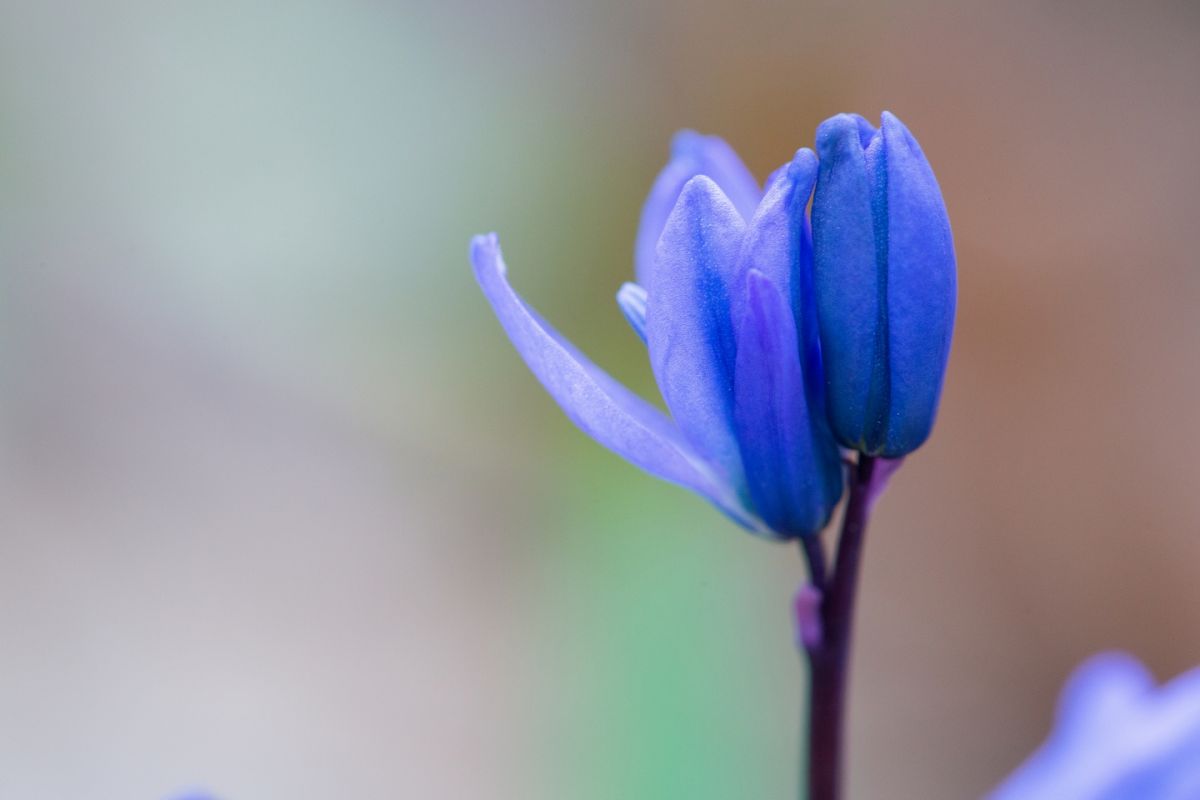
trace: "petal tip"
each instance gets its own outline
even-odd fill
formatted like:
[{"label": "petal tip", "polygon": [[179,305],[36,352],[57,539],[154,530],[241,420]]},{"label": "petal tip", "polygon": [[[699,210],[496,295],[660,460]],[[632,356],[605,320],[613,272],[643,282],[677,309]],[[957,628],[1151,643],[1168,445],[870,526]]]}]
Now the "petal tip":
[{"label": "petal tip", "polygon": [[892,112],[886,110],[881,113],[881,119],[880,130],[888,134],[895,134],[910,135],[908,130],[904,123]]},{"label": "petal tip", "polygon": [[880,130],[889,141],[889,146],[902,143],[910,150],[920,157],[924,158],[919,144],[907,126],[896,115],[889,111],[883,111]]},{"label": "petal tip", "polygon": [[671,141],[670,152],[672,158],[690,156],[702,149],[707,139],[705,135],[691,129],[681,129],[674,134]]},{"label": "petal tip", "polygon": [[1058,714],[1061,719],[1069,720],[1087,712],[1098,705],[1105,696],[1119,695],[1132,697],[1149,690],[1155,685],[1154,678],[1143,664],[1126,652],[1110,651],[1093,656],[1076,669],[1067,681],[1060,698]]},{"label": "petal tip", "polygon": [[799,148],[787,169],[787,175],[792,182],[799,185],[808,184],[811,191],[811,184],[815,181],[819,166],[819,161],[815,152],[808,148]]},{"label": "petal tip", "polygon": [[720,192],[719,188],[713,179],[704,174],[698,174],[688,179],[681,191],[681,196],[693,192],[703,190],[707,192]]},{"label": "petal tip", "polygon": [[684,185],[676,202],[676,208],[681,207],[696,210],[707,208],[719,203],[729,204],[730,202],[722,190],[714,180],[705,174],[697,174],[689,179]]},{"label": "petal tip", "polygon": [[488,269],[494,270],[501,274],[505,274],[505,267],[501,255],[498,236],[495,232],[473,236],[470,245],[470,258],[477,274]]},{"label": "petal tip", "polygon": [[1130,654],[1120,651],[1108,651],[1094,655],[1082,664],[1071,678],[1070,683],[1077,686],[1094,686],[1101,683],[1106,684],[1117,683],[1152,686],[1154,682],[1153,676],[1145,666]]},{"label": "petal tip", "polygon": [[874,129],[867,120],[857,114],[841,113],[824,120],[817,128],[815,139],[816,150],[822,158],[827,158],[839,149],[850,144],[864,149],[871,139],[867,132],[873,133]]}]

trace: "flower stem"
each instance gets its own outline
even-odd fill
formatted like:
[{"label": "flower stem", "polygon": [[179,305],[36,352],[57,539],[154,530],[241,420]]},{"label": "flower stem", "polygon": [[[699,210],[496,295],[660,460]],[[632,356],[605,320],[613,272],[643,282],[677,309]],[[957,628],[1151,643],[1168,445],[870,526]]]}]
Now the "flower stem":
[{"label": "flower stem", "polygon": [[863,542],[870,512],[872,479],[876,458],[863,454],[853,470],[832,575],[827,578],[821,605],[822,641],[807,649],[810,664],[808,739],[808,800],[840,800],[846,706],[853,613]]}]

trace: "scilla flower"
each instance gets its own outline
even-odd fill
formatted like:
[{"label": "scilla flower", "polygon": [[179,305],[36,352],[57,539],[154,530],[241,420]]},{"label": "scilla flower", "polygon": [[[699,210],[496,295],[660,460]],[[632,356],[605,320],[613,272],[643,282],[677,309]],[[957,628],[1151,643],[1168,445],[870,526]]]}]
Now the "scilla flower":
[{"label": "scilla flower", "polygon": [[990,796],[990,800],[1191,800],[1200,796],[1200,667],[1158,688],[1144,667],[1128,656],[1108,653],[1088,661],[1070,680],[1060,701],[1055,730],[1039,751]]},{"label": "scilla flower", "polygon": [[917,142],[896,116],[884,111],[880,130],[858,115],[841,114],[826,121],[817,129],[816,148],[822,162],[812,207],[816,293],[832,427],[842,445],[869,454],[892,458],[906,455],[927,440],[935,418],[951,339],[956,295],[955,257],[948,218],[936,179]]},{"label": "scilla flower", "polygon": [[647,345],[651,366],[671,417],[623,387],[566,341],[509,287],[496,235],[476,236],[470,249],[476,277],[513,344],[545,388],[578,426],[602,444],[648,472],[698,492],[749,529],[778,539],[812,535],[824,527],[843,490],[840,455],[824,414],[821,369],[811,282],[811,239],[804,211],[817,173],[816,155],[806,149],[773,175],[764,196],[740,160],[722,140],[686,132],[676,137],[670,162],[657,179],[644,208],[634,257],[639,284],[626,284],[617,295],[621,309]]}]

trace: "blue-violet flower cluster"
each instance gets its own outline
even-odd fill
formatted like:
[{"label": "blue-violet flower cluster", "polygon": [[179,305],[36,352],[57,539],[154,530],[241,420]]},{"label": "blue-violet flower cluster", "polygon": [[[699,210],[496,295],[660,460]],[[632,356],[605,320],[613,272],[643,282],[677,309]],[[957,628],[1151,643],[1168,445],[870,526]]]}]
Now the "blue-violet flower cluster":
[{"label": "blue-violet flower cluster", "polygon": [[656,179],[643,209],[634,253],[636,283],[626,283],[617,294],[620,309],[647,346],[650,362],[670,417],[611,378],[560,335],[509,287],[496,235],[476,236],[471,251],[476,277],[512,342],[540,381],[573,421],[594,439],[648,472],[696,491],[753,532],[777,538],[813,535],[825,526],[844,489],[840,445],[873,456],[900,458],[923,444],[933,425],[949,350],[956,295],[955,263],[949,223],[940,190],[919,145],[898,118],[885,112],[879,130],[859,116],[838,115],[817,128],[817,152],[804,148],[769,177],[764,190],[725,141],[685,130],[675,137],[669,162]]}]

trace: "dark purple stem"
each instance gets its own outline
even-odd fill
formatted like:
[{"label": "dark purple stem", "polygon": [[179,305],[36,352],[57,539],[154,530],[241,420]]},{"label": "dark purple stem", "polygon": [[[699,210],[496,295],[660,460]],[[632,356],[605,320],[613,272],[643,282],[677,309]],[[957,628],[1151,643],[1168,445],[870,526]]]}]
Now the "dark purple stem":
[{"label": "dark purple stem", "polygon": [[823,637],[818,646],[808,648],[810,680],[808,742],[808,800],[840,800],[843,751],[853,612],[864,536],[869,518],[872,481],[876,458],[861,454],[852,473],[849,495],[844,513],[833,572],[824,588],[821,609]]}]

